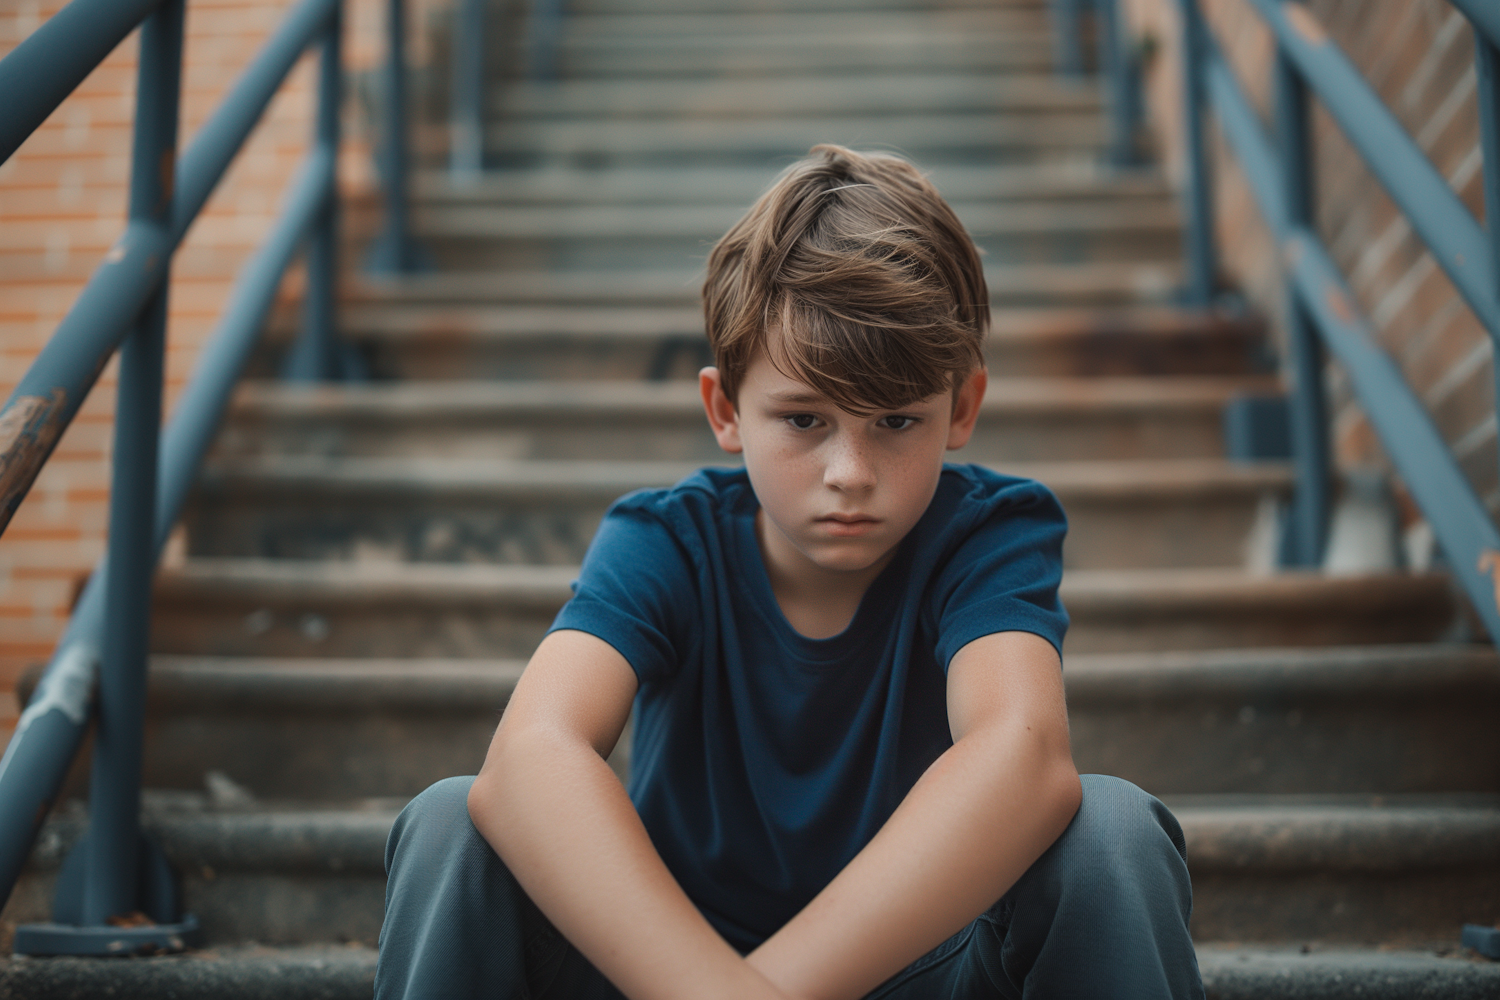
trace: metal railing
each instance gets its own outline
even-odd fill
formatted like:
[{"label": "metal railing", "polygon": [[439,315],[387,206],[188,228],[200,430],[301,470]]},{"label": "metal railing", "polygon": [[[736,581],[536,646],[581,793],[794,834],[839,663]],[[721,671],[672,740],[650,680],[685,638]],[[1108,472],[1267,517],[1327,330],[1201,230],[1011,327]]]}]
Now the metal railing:
[{"label": "metal railing", "polygon": [[1476,39],[1487,232],[1473,216],[1304,4],[1295,0],[1248,0],[1272,33],[1276,45],[1273,143],[1212,35],[1197,0],[1177,0],[1183,58],[1187,303],[1206,308],[1214,297],[1217,265],[1204,119],[1210,108],[1241,167],[1275,243],[1288,290],[1286,322],[1292,391],[1289,403],[1296,485],[1289,521],[1289,564],[1314,567],[1321,563],[1330,519],[1331,452],[1324,384],[1325,350],[1336,356],[1395,467],[1429,523],[1454,573],[1494,641],[1500,642],[1500,535],[1417,396],[1376,338],[1316,230],[1309,116],[1313,97],[1322,104],[1427,246],[1496,343],[1500,347],[1500,47],[1500,6],[1492,0],[1449,0],[1470,20]]},{"label": "metal railing", "polygon": [[1057,72],[1065,77],[1083,79],[1088,62],[1085,53],[1085,21],[1092,21],[1095,63],[1105,91],[1109,130],[1106,158],[1110,165],[1121,168],[1138,166],[1143,163],[1139,138],[1143,117],[1143,103],[1140,88],[1140,54],[1124,22],[1118,0],[1049,0],[1053,29],[1054,61]]},{"label": "metal railing", "polygon": [[[185,0],[73,0],[1,61],[0,162],[4,161],[138,24],[141,31],[128,224],[0,412],[0,532],[5,527],[113,352],[120,351],[107,554],[89,579],[59,644],[0,760],[0,901],[8,898],[92,718],[95,732],[87,834],[61,871],[54,923],[17,928],[15,950],[21,953],[103,954],[181,947],[196,925],[177,914],[170,873],[140,829],[140,789],[151,584],[157,560],[270,310],[284,271],[305,245],[308,269],[302,329],[286,359],[284,375],[298,380],[357,376],[357,359],[337,337],[337,165],[341,100],[341,0],[299,0],[179,158],[177,140]],[[161,432],[161,395],[171,256],[293,66],[309,47],[320,53],[317,115],[311,149],[286,193],[283,215],[241,272],[165,432]],[[381,176],[385,195],[384,269],[398,271],[411,267],[406,218],[403,52],[398,29],[390,37]],[[144,910],[157,927],[112,926],[110,918]],[[399,28],[401,3],[393,0],[391,21]]]}]

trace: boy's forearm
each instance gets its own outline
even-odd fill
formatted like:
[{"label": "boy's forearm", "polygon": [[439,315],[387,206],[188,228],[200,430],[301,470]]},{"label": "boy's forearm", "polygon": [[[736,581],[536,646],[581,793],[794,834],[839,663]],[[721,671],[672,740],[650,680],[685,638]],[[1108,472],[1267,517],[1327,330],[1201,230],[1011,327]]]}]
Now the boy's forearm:
[{"label": "boy's forearm", "polygon": [[[923,776],[879,833],[808,906],[748,959],[779,987],[800,1000],[850,1000],[861,996],[946,939],[995,903],[1064,830],[1080,803],[1080,784],[1070,759],[1059,760],[1039,748],[1025,746],[1025,733],[1011,735],[976,733],[954,745]],[[996,760],[1010,763],[1003,775],[995,773]]]},{"label": "boy's forearm", "polygon": [[676,997],[781,998],[780,994],[711,928],[677,885],[656,852],[624,790],[604,760],[586,743],[537,735],[524,735],[493,751],[470,795],[470,812],[480,832],[500,854],[528,894],[561,932],[632,1000],[669,1000]]}]

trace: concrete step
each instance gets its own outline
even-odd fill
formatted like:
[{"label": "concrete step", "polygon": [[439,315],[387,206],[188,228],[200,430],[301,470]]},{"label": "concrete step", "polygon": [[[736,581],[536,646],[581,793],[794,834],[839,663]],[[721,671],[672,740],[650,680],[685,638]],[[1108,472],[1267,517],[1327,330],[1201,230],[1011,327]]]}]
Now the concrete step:
[{"label": "concrete step", "polygon": [[[156,652],[236,656],[527,658],[570,593],[577,567],[424,563],[339,562],[251,559],[192,559],[158,574],[152,632]],[[1393,574],[1341,577],[1296,573],[1259,577],[1228,569],[1079,571],[1066,575],[1061,592],[1074,622],[1066,644],[1069,653],[1252,647],[1433,642],[1451,631],[1461,611],[1446,576]]]},{"label": "concrete step", "polygon": [[[494,460],[610,458],[705,462],[728,461],[708,430],[696,383],[681,380],[662,382],[398,382],[308,386],[268,381],[243,384],[216,444],[215,458],[226,461],[267,456],[481,458]],[[1275,381],[1256,377],[1154,379],[1119,377],[1090,379],[992,377],[974,440],[954,460],[986,462],[1145,458],[1170,459],[1219,457],[1223,447],[1222,411],[1235,395],[1277,393]]]},{"label": "concrete step", "polygon": [[[747,206],[771,183],[772,177],[764,167],[725,167],[690,169],[680,166],[648,169],[616,168],[607,170],[557,169],[526,171],[489,171],[474,179],[455,183],[445,171],[419,171],[413,181],[417,202],[437,208],[508,205],[519,208],[649,205]],[[1155,172],[1137,171],[1122,173],[1080,160],[1066,164],[965,166],[951,163],[922,163],[922,168],[945,197],[954,202],[1008,201],[1027,204],[1101,201],[1120,202],[1169,200],[1174,196],[1163,178]]]},{"label": "concrete step", "polygon": [[[914,9],[940,11],[978,10],[1016,12],[1046,10],[1045,0],[925,0],[917,5],[911,0],[755,0],[740,6],[744,9],[765,12],[832,12],[866,14],[873,11],[909,11]],[[724,6],[714,0],[576,0],[567,9],[579,15],[637,14],[709,14],[722,12]]]},{"label": "concrete step", "polygon": [[[1493,649],[1457,644],[1068,655],[1065,670],[1074,759],[1081,771],[1119,775],[1158,795],[1359,793],[1378,794],[1500,792],[1500,663]],[[333,800],[412,795],[443,776],[477,770],[524,660],[283,659],[159,656],[152,658],[144,773],[149,787],[203,790],[216,770],[261,799]],[[85,755],[63,795],[81,795],[86,783]],[[623,774],[628,764],[628,738],[613,758]]]},{"label": "concrete step", "polygon": [[[633,489],[668,486],[690,475],[697,464],[676,462],[395,458],[324,459],[269,456],[205,469],[186,519],[189,551],[195,556],[445,563],[567,564],[580,562],[607,507]],[[1007,464],[1002,471],[1045,481],[1057,494],[1070,518],[1064,564],[1071,568],[1246,566],[1250,541],[1266,502],[1290,493],[1291,469],[1283,464],[1238,464],[1212,459]]]},{"label": "concrete step", "polygon": [[254,944],[209,947],[179,956],[105,960],[80,958],[11,958],[8,946],[0,960],[0,994],[18,1000],[91,1000],[102,997],[123,1000],[368,1000],[372,994],[377,954],[371,945],[355,943],[344,945],[273,946]]},{"label": "concrete step", "polygon": [[890,73],[823,75],[808,72],[755,81],[706,81],[694,87],[684,88],[679,81],[648,80],[571,80],[545,84],[514,82],[498,85],[491,95],[490,114],[501,120],[617,117],[621,118],[736,119],[795,116],[919,112],[977,112],[1018,113],[1100,111],[1103,96],[1098,88],[1076,86],[1049,74],[961,73],[941,71],[895,75]]},{"label": "concrete step", "polygon": [[[372,987],[376,954],[370,947],[351,945],[278,948],[265,946],[219,947],[182,956],[103,962],[97,960],[0,958],[0,991],[19,1000],[89,1000],[106,995],[123,1000],[156,1000],[165,996],[198,1000],[368,1000]],[[1419,997],[1441,997],[1447,1000],[1491,1000],[1500,990],[1500,963],[1477,961],[1458,953],[1453,946],[1403,950],[1225,944],[1207,943],[1198,947],[1198,959],[1208,996],[1214,1000],[1408,1000]]]},{"label": "concrete step", "polygon": [[836,35],[798,34],[792,21],[734,37],[719,35],[665,38],[565,34],[559,45],[556,68],[561,79],[599,78],[756,78],[807,73],[811,67],[823,73],[863,72],[1000,71],[1031,75],[1050,71],[1053,59],[1050,33],[1039,30],[1018,31],[997,27],[967,30],[953,29],[915,33],[901,25],[865,27],[861,18]]},{"label": "concrete step", "polygon": [[[378,299],[346,308],[340,317],[346,336],[362,350],[376,379],[467,380],[578,379],[695,379],[700,368],[712,361],[704,339],[701,309],[695,304],[644,306],[486,304],[474,301],[447,303],[429,294],[408,302],[401,293],[421,286],[415,282],[364,293]],[[1024,308],[999,305],[985,347],[991,378],[1015,376],[1240,376],[1266,372],[1263,325],[1257,320],[1155,306]],[[253,377],[274,377],[295,328],[290,318],[275,324],[249,368]]]},{"label": "concrete step", "polygon": [[[570,13],[563,22],[563,44],[588,40],[669,42],[707,39],[728,44],[769,34],[838,39],[852,34],[873,37],[903,35],[915,41],[973,31],[1007,32],[1037,34],[1050,31],[1050,17],[1045,9],[1021,7],[987,9],[864,9],[853,19],[848,11],[750,8],[726,9],[699,12],[635,11],[612,13]],[[756,43],[744,42],[747,48]]]},{"label": "concrete step", "polygon": [[496,166],[510,168],[559,164],[605,168],[619,164],[736,164],[774,166],[801,156],[818,143],[831,142],[853,148],[899,148],[919,163],[939,159],[976,164],[994,162],[1033,163],[1096,157],[1106,140],[1104,118],[1095,111],[1064,115],[1055,113],[1024,115],[933,113],[882,114],[730,121],[628,120],[609,118],[539,122],[522,120],[491,125],[485,145]]},{"label": "concrete step", "polygon": [[[346,295],[351,305],[442,305],[449,308],[468,305],[611,307],[615,309],[646,306],[655,307],[698,308],[702,274],[679,267],[673,270],[574,272],[532,271],[437,273],[406,278],[362,283]],[[1178,285],[1182,266],[1175,260],[1146,260],[1135,262],[1011,265],[985,269],[993,307],[1002,308],[1021,305],[1121,306],[1148,303],[1164,305]]]},{"label": "concrete step", "polygon": [[1500,796],[1386,796],[1184,797],[1165,800],[1184,825],[1193,882],[1192,932],[1198,940],[1371,942],[1384,941],[1454,941],[1464,923],[1495,924],[1500,893]]},{"label": "concrete step", "polygon": [[[1494,796],[1370,797],[1245,797],[1174,799],[1169,802],[1185,831],[1194,883],[1194,934],[1198,940],[1289,942],[1454,942],[1463,922],[1493,923],[1500,880],[1500,799]],[[374,800],[362,809],[295,809],[219,810],[183,794],[150,797],[145,818],[181,875],[184,905],[198,916],[211,945],[251,940],[270,944],[342,941],[375,942],[383,906],[383,846],[400,803]],[[48,913],[56,866],[84,827],[75,813],[49,821],[3,918],[11,922],[41,919]]]},{"label": "concrete step", "polygon": [[1500,792],[1500,662],[1493,648],[1458,644],[1409,645],[1068,655],[1064,670],[1075,760],[1082,771],[1105,771],[1122,776],[1159,795],[1238,792],[1268,794],[1331,792],[1362,793]]},{"label": "concrete step", "polygon": [[[714,243],[743,214],[743,206],[613,206],[553,207],[491,206],[471,204],[428,208],[417,213],[418,234],[441,269],[590,271],[698,266]],[[1177,212],[1171,201],[1135,199],[1118,203],[1098,201],[1026,205],[1009,202],[958,203],[953,206],[992,269],[1003,265],[1069,264],[1173,259],[1181,248]]]}]

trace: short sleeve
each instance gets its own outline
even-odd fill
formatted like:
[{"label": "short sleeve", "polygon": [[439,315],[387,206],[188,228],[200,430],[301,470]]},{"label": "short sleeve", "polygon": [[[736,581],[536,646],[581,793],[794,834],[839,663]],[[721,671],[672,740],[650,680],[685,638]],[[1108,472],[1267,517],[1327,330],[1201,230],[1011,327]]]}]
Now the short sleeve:
[{"label": "short sleeve", "polygon": [[1060,652],[1069,620],[1058,595],[1062,572],[1062,547],[1067,525],[1062,508],[1052,493],[1039,483],[1023,480],[992,497],[986,511],[937,573],[931,593],[937,632],[935,655],[945,671],[953,656],[968,643],[982,636],[1003,631],[1028,631],[1046,639]]},{"label": "short sleeve", "polygon": [[672,673],[679,660],[682,622],[691,621],[694,609],[683,605],[697,600],[696,574],[685,547],[651,503],[658,491],[622,497],[605,516],[589,548],[573,587],[574,595],[561,610],[548,632],[565,629],[587,632],[607,642],[624,656],[643,685]]}]

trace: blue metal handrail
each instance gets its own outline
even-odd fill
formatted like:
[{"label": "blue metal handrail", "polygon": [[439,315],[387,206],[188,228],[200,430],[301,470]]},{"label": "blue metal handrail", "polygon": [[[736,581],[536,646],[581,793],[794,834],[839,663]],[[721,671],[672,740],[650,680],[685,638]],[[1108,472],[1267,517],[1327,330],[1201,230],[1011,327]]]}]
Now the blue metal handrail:
[{"label": "blue metal handrail", "polygon": [[[6,92],[31,95],[0,114],[0,163],[136,23],[143,24],[130,219],[124,235],[102,263],[0,413],[0,532],[5,526],[114,349],[122,348],[108,554],[92,574],[58,647],[0,760],[0,902],[9,897],[44,816],[95,712],[98,724],[90,797],[91,826],[74,868],[81,873],[72,926],[41,925],[17,929],[16,950],[87,953],[179,946],[187,923],[151,928],[102,927],[112,915],[140,909],[138,866],[152,861],[139,853],[139,796],[150,585],[154,567],[271,307],[280,279],[301,245],[307,245],[308,277],[305,324],[286,364],[289,378],[318,378],[352,374],[349,353],[335,337],[337,162],[339,140],[341,0],[300,0],[174,166],[184,0],[75,0],[0,62],[0,86],[54,57],[42,96],[17,88]],[[164,435],[160,435],[160,396],[170,257],[296,61],[312,45],[321,49],[317,121],[311,150],[290,187],[283,213],[268,238],[241,272]],[[390,67],[401,66],[400,35],[391,39]],[[404,189],[386,197],[404,212]],[[387,113],[398,122],[404,108],[397,103]]]},{"label": "blue metal handrail", "polygon": [[1143,162],[1138,139],[1143,115],[1137,50],[1126,28],[1119,0],[1048,0],[1053,27],[1055,71],[1065,78],[1083,78],[1085,70],[1082,22],[1086,13],[1092,13],[1097,67],[1103,84],[1109,113],[1109,137],[1105,160],[1111,166],[1123,168],[1138,166]]},{"label": "blue metal handrail", "polygon": [[1500,582],[1487,575],[1500,568],[1500,535],[1412,388],[1377,341],[1314,226],[1308,107],[1311,96],[1323,104],[1466,299],[1496,344],[1500,346],[1500,274],[1495,247],[1500,237],[1500,121],[1495,120],[1500,99],[1494,68],[1500,60],[1500,10],[1488,0],[1452,0],[1474,25],[1480,69],[1486,203],[1491,222],[1486,233],[1305,6],[1295,0],[1251,0],[1276,39],[1275,99],[1276,143],[1271,141],[1209,30],[1196,0],[1178,0],[1182,28],[1187,176],[1185,191],[1190,302],[1206,306],[1210,301],[1216,269],[1209,176],[1201,116],[1210,106],[1241,166],[1277,246],[1290,292],[1287,317],[1293,382],[1291,405],[1297,487],[1291,521],[1294,564],[1317,565],[1321,560],[1328,521],[1330,454],[1322,374],[1325,346],[1343,364],[1361,404],[1445,552],[1455,574],[1493,638],[1500,643]]}]

